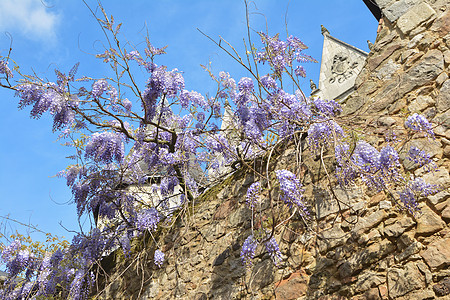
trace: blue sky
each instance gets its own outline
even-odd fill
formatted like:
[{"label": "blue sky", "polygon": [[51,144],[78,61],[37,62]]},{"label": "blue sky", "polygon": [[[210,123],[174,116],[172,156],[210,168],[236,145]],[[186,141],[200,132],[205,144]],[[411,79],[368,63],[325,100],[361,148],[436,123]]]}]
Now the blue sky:
[{"label": "blue sky", "polygon": [[[122,37],[134,44],[142,42],[147,30],[153,45],[160,47],[168,44],[167,53],[157,63],[183,71],[187,89],[205,93],[211,90],[213,83],[199,65],[211,63],[216,74],[223,69],[237,79],[246,75],[238,65],[199,32],[197,27],[215,39],[221,36],[240,50],[246,33],[244,0],[146,0],[133,0],[129,1],[109,0],[104,2],[105,10],[119,22],[123,22]],[[22,222],[38,225],[42,230],[70,238],[73,234],[62,228],[60,222],[69,230],[79,230],[75,207],[70,205],[71,194],[64,180],[51,177],[71,162],[65,156],[73,154],[69,148],[63,147],[52,132],[50,117],[35,120],[29,119],[29,109],[18,111],[17,106],[18,100],[10,91],[0,90],[1,107],[0,112],[0,216],[7,215]],[[54,80],[54,68],[67,72],[76,62],[80,62],[79,75],[99,77],[107,71],[107,67],[91,56],[100,50],[104,40],[100,27],[81,0],[0,0],[0,55],[7,55],[12,36],[12,57],[21,67],[23,73],[35,72],[40,76]],[[266,20],[270,35],[280,32],[281,37],[286,37],[286,22],[289,34],[297,36],[310,48],[305,52],[320,61],[323,38],[320,32],[320,24],[325,25],[333,36],[368,52],[366,40],[375,41],[377,22],[361,0],[256,0],[249,5],[252,14],[250,18],[252,29],[259,31],[266,29]],[[320,64],[305,64],[307,75],[302,87],[309,94],[309,79],[318,82]],[[91,0],[87,3],[95,10],[97,2]],[[37,240],[44,237],[36,235]]]}]

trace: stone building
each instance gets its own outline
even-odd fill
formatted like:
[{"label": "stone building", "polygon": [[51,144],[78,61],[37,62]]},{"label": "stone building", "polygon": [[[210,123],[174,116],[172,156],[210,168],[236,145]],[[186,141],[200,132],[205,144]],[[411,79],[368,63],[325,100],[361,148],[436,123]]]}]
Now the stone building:
[{"label": "stone building", "polygon": [[324,38],[318,88],[313,86],[311,95],[315,97],[319,97],[323,99],[342,101],[354,91],[355,81],[357,76],[361,71],[368,53],[365,52],[334,37],[330,33],[326,28],[322,26],[322,33]]}]

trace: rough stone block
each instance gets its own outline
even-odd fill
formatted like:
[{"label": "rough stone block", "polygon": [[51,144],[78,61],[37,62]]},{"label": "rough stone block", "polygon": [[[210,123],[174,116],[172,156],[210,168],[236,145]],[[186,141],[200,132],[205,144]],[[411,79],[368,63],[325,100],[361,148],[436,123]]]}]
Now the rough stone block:
[{"label": "rough stone block", "polygon": [[359,220],[359,221],[355,226],[353,230],[354,233],[360,234],[369,230],[374,227],[380,223],[389,216],[388,215],[384,210],[378,210],[370,215],[363,218]]},{"label": "rough stone block", "polygon": [[355,292],[358,293],[362,292],[367,291],[371,288],[373,288],[385,282],[386,282],[386,277],[381,274],[371,271],[363,271],[358,277],[357,284],[356,282]]},{"label": "rough stone block", "polygon": [[308,289],[307,278],[306,274],[298,273],[294,273],[289,276],[289,278],[280,282],[276,284],[275,291],[276,299],[286,300],[295,299],[305,295]]},{"label": "rough stone block", "polygon": [[319,249],[320,252],[324,252],[344,244],[348,236],[339,226],[335,226],[331,228],[323,231],[318,235],[318,241],[317,241]]},{"label": "rough stone block", "polygon": [[391,3],[396,1],[394,0],[375,0],[375,1],[380,8],[382,9],[389,5]]},{"label": "rough stone block", "polygon": [[398,28],[400,29],[402,33],[406,35],[409,33],[415,28],[435,15],[435,11],[431,6],[424,2],[420,2],[420,3],[416,5],[411,8],[404,14],[398,19],[397,24]]},{"label": "rough stone block", "polygon": [[432,270],[449,265],[450,265],[450,238],[448,237],[442,240],[438,240],[427,246],[427,250],[424,250],[420,253],[423,258],[427,264]]},{"label": "rough stone block", "polygon": [[439,203],[440,203],[444,201],[449,198],[450,198],[450,191],[447,190],[443,190],[433,195],[428,196],[428,200],[435,206]]},{"label": "rough stone block", "polygon": [[414,290],[424,288],[425,285],[422,274],[420,272],[413,262],[407,264],[401,268],[400,267],[390,268],[388,271],[388,276],[389,297],[394,298],[402,296]]},{"label": "rough stone block", "polygon": [[430,30],[436,33],[441,37],[447,35],[450,31],[450,12],[448,9],[448,3],[447,5],[447,11],[440,16],[434,21],[432,26],[431,26]]},{"label": "rough stone block", "polygon": [[444,61],[442,52],[436,49],[434,49],[427,52],[418,63],[406,72],[406,80],[411,80],[415,87],[422,86],[432,81],[439,76],[443,70],[444,66]]},{"label": "rough stone block", "polygon": [[411,102],[408,106],[408,110],[412,113],[420,113],[428,107],[433,105],[435,104],[435,100],[432,97],[428,96],[419,96]]},{"label": "rough stone block", "polygon": [[394,22],[408,11],[408,10],[419,2],[418,0],[401,0],[396,2],[395,2],[387,7],[387,8],[383,10],[384,14],[388,19],[390,22]]},{"label": "rough stone block", "polygon": [[380,67],[376,73],[376,77],[381,80],[388,80],[392,78],[393,74],[395,74],[396,71],[400,69],[400,65],[395,63],[392,59],[389,59],[381,68]]},{"label": "rough stone block", "polygon": [[447,111],[450,107],[450,80],[446,80],[442,85],[441,89],[440,89],[438,98],[437,99],[437,105],[436,105],[438,112],[442,112]]},{"label": "rough stone block", "polygon": [[389,237],[397,237],[399,236],[408,229],[412,227],[415,223],[413,219],[409,217],[405,217],[398,220],[394,223],[384,228],[384,234]]},{"label": "rough stone block", "polygon": [[432,183],[439,186],[444,190],[450,185],[450,178],[449,171],[444,167],[441,168],[434,172],[426,173],[428,174],[423,175],[423,179],[428,183]]},{"label": "rough stone block", "polygon": [[439,297],[445,296],[450,294],[450,277],[448,277],[446,278],[437,284],[436,283],[433,287],[433,289],[437,296],[441,296]]},{"label": "rough stone block", "polygon": [[395,257],[396,262],[398,262],[402,261],[415,254],[419,253],[420,250],[422,250],[423,246],[420,242],[415,241],[410,245],[408,247]]},{"label": "rough stone block", "polygon": [[435,213],[429,208],[426,205],[423,209],[422,207],[422,213],[420,217],[415,221],[417,221],[417,225],[416,234],[421,235],[427,235],[432,234],[444,228],[445,226],[445,222]]}]

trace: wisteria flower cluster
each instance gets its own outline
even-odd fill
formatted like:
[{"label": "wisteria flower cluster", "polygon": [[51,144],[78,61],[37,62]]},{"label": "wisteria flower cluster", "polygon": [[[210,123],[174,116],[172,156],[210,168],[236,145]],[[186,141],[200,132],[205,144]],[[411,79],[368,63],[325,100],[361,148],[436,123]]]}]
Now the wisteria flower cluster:
[{"label": "wisteria flower cluster", "polygon": [[396,150],[389,145],[384,147],[379,152],[375,147],[364,141],[358,141],[350,157],[349,144],[342,144],[337,146],[335,150],[336,158],[338,165],[336,169],[336,175],[340,184],[344,186],[354,182],[357,178],[361,178],[366,185],[370,188],[379,191],[384,189],[390,184],[396,184],[404,179],[399,172],[400,165],[399,156]]},{"label": "wisteria flower cluster", "polygon": [[8,61],[4,59],[0,60],[0,74],[3,74],[8,76],[9,77],[13,77],[13,73],[11,71],[8,66]]},{"label": "wisteria flower cluster", "polygon": [[434,194],[438,191],[438,187],[439,186],[427,183],[420,177],[413,180],[409,181],[405,187],[402,191],[398,192],[399,197],[405,208],[413,214],[415,214],[419,210],[418,203],[419,198]]},{"label": "wisteria flower cluster", "polygon": [[298,178],[291,172],[287,170],[277,170],[275,172],[280,185],[281,196],[281,200],[282,200],[290,207],[296,206],[300,209],[300,213],[305,216],[309,215],[308,210],[303,198],[303,194],[304,190]]},{"label": "wisteria flower cluster", "polygon": [[414,114],[408,117],[405,122],[405,127],[426,135],[427,136],[434,138],[434,132],[433,132],[431,123],[423,116],[416,113],[414,113]]}]

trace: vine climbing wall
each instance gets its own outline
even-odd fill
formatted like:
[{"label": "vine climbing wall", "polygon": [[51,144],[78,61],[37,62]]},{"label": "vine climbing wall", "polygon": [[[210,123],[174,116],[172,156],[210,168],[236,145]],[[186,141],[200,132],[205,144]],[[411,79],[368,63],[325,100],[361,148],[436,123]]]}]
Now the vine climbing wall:
[{"label": "vine climbing wall", "polygon": [[[98,287],[97,298],[112,299],[339,299],[448,299],[450,295],[450,175],[450,82],[449,75],[450,53],[450,5],[448,1],[436,0],[376,0],[383,13],[378,36],[355,83],[356,90],[345,102],[343,115],[353,127],[374,145],[383,146],[385,132],[401,132],[404,128],[405,117],[414,113],[422,114],[432,121],[436,139],[420,138],[404,141],[405,149],[412,145],[429,153],[438,169],[430,173],[409,161],[404,161],[408,174],[423,174],[426,181],[440,186],[440,192],[419,200],[420,213],[412,214],[401,208],[389,194],[369,192],[358,185],[345,190],[334,183],[329,173],[334,162],[326,155],[321,159],[309,153],[302,136],[287,144],[280,144],[271,156],[267,155],[253,163],[251,168],[242,168],[219,184],[209,189],[198,199],[185,216],[170,228],[162,229],[155,237],[164,240],[166,260],[162,268],[155,267],[151,260],[154,250],[145,246],[146,241],[136,241],[131,256],[125,257],[114,253],[103,261],[102,266],[109,274]],[[273,170],[286,169],[300,175],[312,214],[310,219],[304,219],[286,209],[275,209],[266,201],[260,209],[274,209],[278,220],[285,220],[275,229],[275,238],[279,242],[283,260],[276,266],[264,251],[257,251],[253,265],[247,268],[242,265],[240,253],[244,241],[258,224],[252,217],[251,211],[245,203],[246,190],[255,180],[254,169],[273,177]],[[275,199],[278,193],[275,189],[270,192]]]}]

